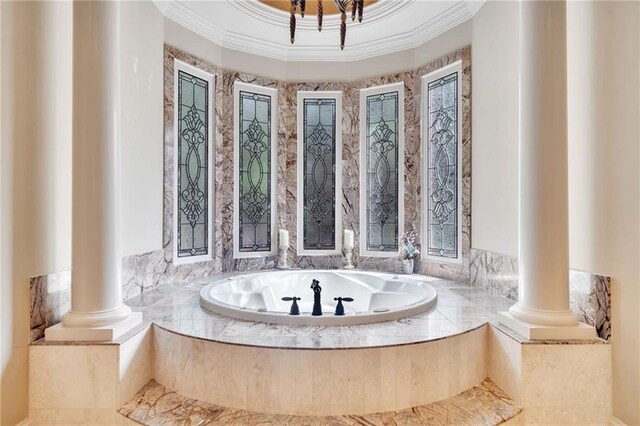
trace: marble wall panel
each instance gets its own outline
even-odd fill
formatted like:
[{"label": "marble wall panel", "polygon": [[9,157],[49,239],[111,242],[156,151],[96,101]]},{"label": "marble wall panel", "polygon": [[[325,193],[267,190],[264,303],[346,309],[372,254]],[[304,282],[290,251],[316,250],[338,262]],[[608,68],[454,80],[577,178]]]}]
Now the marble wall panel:
[{"label": "marble wall panel", "polygon": [[[296,252],[297,242],[296,156],[297,144],[297,92],[301,90],[314,91],[341,91],[343,95],[343,193],[342,208],[344,229],[353,229],[356,234],[355,265],[363,270],[401,271],[400,257],[381,258],[361,257],[358,252],[359,224],[359,89],[403,81],[405,92],[405,230],[414,226],[420,234],[421,202],[421,136],[420,132],[421,76],[448,64],[461,60],[463,69],[462,87],[463,109],[463,146],[462,153],[463,185],[462,262],[458,264],[417,261],[416,272],[464,281],[468,278],[470,239],[470,196],[471,158],[470,105],[471,83],[470,46],[458,50],[417,70],[348,83],[291,83],[225,70],[167,44],[165,48],[164,124],[163,249],[123,258],[123,296],[125,300],[160,285],[193,277],[209,276],[218,273],[270,269],[276,266],[276,257],[233,259],[233,85],[236,80],[278,89],[277,170],[277,227],[289,229],[290,235],[290,263],[297,268],[340,268],[343,264],[342,256],[298,256]],[[177,266],[173,264],[174,138],[173,128],[174,58],[215,75],[215,170],[213,260]],[[42,337],[45,328],[58,322],[70,306],[70,271],[32,278],[32,338],[32,342]],[[54,287],[61,289],[54,292],[46,289]]]},{"label": "marble wall panel", "polygon": [[32,277],[30,280],[30,341],[32,342],[44,337],[44,329],[61,321],[63,315],[70,310],[71,304],[71,271],[63,271],[49,274]]},{"label": "marble wall panel", "polygon": [[[296,186],[297,118],[297,92],[301,90],[310,91],[341,91],[343,95],[343,199],[342,204],[343,228],[354,230],[358,240],[359,228],[359,89],[403,81],[405,92],[405,229],[415,226],[420,233],[421,201],[421,147],[420,140],[421,76],[460,59],[463,65],[462,91],[463,103],[463,148],[462,152],[463,170],[463,235],[462,260],[461,264],[420,262],[416,268],[418,272],[454,279],[466,279],[468,275],[470,240],[470,179],[471,173],[470,104],[471,82],[470,48],[466,47],[413,71],[374,78],[352,83],[332,83],[322,82],[288,83],[261,77],[224,70],[171,46],[165,47],[165,172],[164,237],[165,261],[171,263],[172,252],[173,182],[173,60],[178,59],[216,75],[216,131],[215,240],[214,259],[210,262],[201,262],[192,272],[201,267],[203,276],[211,272],[224,272],[273,268],[276,258],[233,259],[233,106],[233,82],[239,81],[276,88],[279,94],[277,188],[277,227],[289,229],[291,249],[290,263],[299,268],[333,268],[342,266],[342,258],[338,256],[298,256],[296,252],[297,242],[296,228],[297,214]],[[399,271],[402,265],[399,258],[369,258],[359,256],[357,243],[353,262],[361,269]]]},{"label": "marble wall panel", "polygon": [[91,346],[85,345],[37,346],[31,346],[29,353],[29,408],[31,417],[39,410],[68,409],[80,409],[93,410],[97,409],[112,410],[117,409],[117,387],[118,381],[117,372],[119,347],[114,345]]},{"label": "marble wall panel", "polygon": [[135,395],[139,389],[152,379],[153,371],[153,328],[150,326],[123,342],[119,347],[119,369],[118,407]]},{"label": "marble wall panel", "polygon": [[[424,343],[357,350],[315,350],[266,348],[225,344],[192,338],[154,327],[154,378],[160,383],[171,387],[181,394],[191,398],[228,407],[266,413],[332,415],[390,411],[446,399],[482,382],[487,377],[486,327],[444,339]],[[186,378],[184,372],[197,379]]]},{"label": "marble wall panel", "polygon": [[533,345],[522,345],[521,385],[522,389],[522,405],[525,409],[525,424],[609,424],[612,414],[612,378],[611,345],[588,344],[580,345]]},{"label": "marble wall panel", "polygon": [[[569,275],[570,297],[570,309],[577,314],[580,320],[595,327],[599,337],[609,341],[611,337],[611,277],[580,271],[570,270]],[[470,284],[486,289],[493,294],[503,296],[515,301],[518,299],[518,258],[511,256],[473,248],[470,253]]]}]

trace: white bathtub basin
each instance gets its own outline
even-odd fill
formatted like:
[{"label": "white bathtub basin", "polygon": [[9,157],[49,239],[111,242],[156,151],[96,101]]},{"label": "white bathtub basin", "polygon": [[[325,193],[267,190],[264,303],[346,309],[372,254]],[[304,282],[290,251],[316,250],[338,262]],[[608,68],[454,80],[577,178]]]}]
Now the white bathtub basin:
[{"label": "white bathtub basin", "polygon": [[[392,320],[410,316],[427,311],[436,305],[437,295],[435,289],[426,283],[421,283],[401,275],[359,271],[331,270],[296,270],[253,273],[217,280],[202,289],[200,295],[201,306],[212,312],[234,318],[251,321],[301,325],[338,325],[361,324]],[[322,288],[321,299],[323,316],[311,316],[314,298],[314,294],[311,285],[313,279],[318,279]],[[344,302],[345,316],[334,316],[336,304],[335,297],[352,297],[354,302]],[[301,297],[299,303],[300,315],[296,316],[289,315],[291,302],[282,301],[281,297]]]}]

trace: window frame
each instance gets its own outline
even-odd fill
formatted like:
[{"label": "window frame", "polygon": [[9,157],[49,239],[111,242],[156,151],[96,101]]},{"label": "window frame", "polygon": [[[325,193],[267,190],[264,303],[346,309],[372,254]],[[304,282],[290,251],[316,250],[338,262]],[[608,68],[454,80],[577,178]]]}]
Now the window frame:
[{"label": "window frame", "polygon": [[[462,173],[462,125],[463,121],[462,110],[462,61],[459,60],[437,69],[421,77],[422,90],[420,118],[421,134],[421,151],[422,195],[421,236],[423,243],[421,249],[421,259],[439,263],[462,264]],[[447,76],[453,73],[458,73],[457,84],[457,196],[457,257],[451,257],[428,255],[429,231],[429,197],[427,193],[429,185],[428,133],[429,129],[427,112],[428,102],[428,87],[431,82]]]},{"label": "window frame", "polygon": [[[277,207],[277,171],[278,167],[277,160],[278,128],[278,89],[236,81],[234,83],[234,101],[233,105],[234,113],[233,117],[234,121],[233,187],[233,257],[237,259],[244,258],[253,258],[277,255],[278,238],[277,231],[278,212]],[[239,227],[239,210],[240,204],[239,199],[240,193],[239,189],[240,153],[239,147],[240,143],[239,131],[240,127],[239,119],[240,105],[240,91],[243,91],[271,97],[271,131],[270,140],[271,154],[270,158],[271,162],[270,172],[271,198],[270,202],[271,210],[271,222],[270,226],[271,232],[270,251],[240,252]]]},{"label": "window frame", "polygon": [[359,238],[360,256],[389,258],[398,256],[398,251],[373,251],[367,249],[367,201],[368,181],[366,177],[367,173],[367,154],[366,150],[368,134],[367,129],[367,97],[391,92],[398,91],[398,129],[397,133],[398,157],[398,191],[397,195],[398,201],[398,247],[400,247],[400,238],[404,232],[405,203],[404,192],[405,144],[405,130],[404,115],[405,105],[404,82],[399,82],[373,87],[360,89],[360,156],[360,189],[359,194],[360,200],[359,204],[360,208],[360,233]]},{"label": "window frame", "polygon": [[[174,188],[173,195],[173,235],[172,239],[173,245],[173,264],[187,264],[211,260],[213,259],[213,247],[214,227],[213,214],[215,207],[215,189],[213,175],[215,164],[215,149],[214,130],[216,125],[215,118],[215,88],[216,80],[215,75],[204,71],[187,63],[174,58],[173,134],[174,138],[173,145],[174,158],[173,163],[174,168],[173,179]],[[179,158],[179,109],[177,104],[179,97],[179,70],[208,82],[208,126],[207,133],[208,153],[207,157],[208,165],[207,175],[208,189],[207,217],[208,222],[207,239],[208,237],[207,254],[178,258],[178,229],[179,225],[178,202]]]},{"label": "window frame", "polygon": [[[342,91],[298,91],[297,96],[297,220],[297,254],[307,256],[342,255],[342,203],[343,199],[342,178]],[[335,201],[334,205],[335,211],[335,250],[312,250],[304,249],[304,142],[304,99],[332,99],[336,101],[335,136]]]}]

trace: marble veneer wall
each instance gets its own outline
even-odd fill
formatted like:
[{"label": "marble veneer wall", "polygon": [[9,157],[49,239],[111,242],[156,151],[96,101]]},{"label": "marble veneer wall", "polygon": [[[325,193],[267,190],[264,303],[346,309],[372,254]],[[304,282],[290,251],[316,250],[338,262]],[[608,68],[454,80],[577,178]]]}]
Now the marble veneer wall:
[{"label": "marble veneer wall", "polygon": [[[571,270],[569,274],[570,296],[570,309],[579,316],[580,320],[595,327],[599,337],[609,341],[611,337],[611,277],[580,271]],[[517,302],[518,296],[518,259],[515,257],[483,250],[472,248],[470,252],[470,284],[483,288],[493,294],[503,296]]]},{"label": "marble veneer wall", "polygon": [[[463,102],[462,197],[462,264],[452,264],[421,261],[417,267],[421,273],[464,281],[517,301],[518,274],[516,258],[470,248],[470,183],[471,160],[470,117],[470,47],[461,49],[416,70],[352,83],[290,83],[224,70],[170,46],[165,47],[164,121],[165,125],[164,158],[164,210],[163,249],[123,259],[123,298],[127,299],[164,283],[225,272],[274,268],[276,261],[274,257],[234,259],[232,242],[233,216],[233,166],[233,85],[236,80],[275,88],[279,92],[277,187],[278,208],[277,227],[289,229],[293,263],[298,268],[326,268],[341,267],[342,259],[338,256],[297,256],[296,249],[296,166],[297,156],[296,96],[298,90],[340,90],[343,94],[343,228],[359,232],[359,89],[402,81],[405,89],[405,228],[420,227],[421,207],[420,140],[421,76],[458,60],[462,61],[463,74],[461,84]],[[173,62],[175,58],[216,75],[215,116],[215,213],[213,260],[185,265],[173,265],[173,227]],[[610,277],[576,271],[570,271],[571,308],[580,315],[582,321],[595,326],[600,337],[608,340],[611,334]],[[31,281],[31,339],[42,338],[45,328],[57,322],[70,307],[70,273],[66,271],[35,277]],[[392,271],[400,269],[399,258],[371,258],[359,256],[357,243],[353,257],[359,268]]]},{"label": "marble veneer wall", "polygon": [[[233,83],[239,81],[278,89],[277,182],[277,228],[287,228],[290,233],[291,261],[296,268],[333,268],[342,266],[342,258],[338,256],[298,256],[296,252],[296,229],[297,212],[296,187],[297,119],[297,91],[341,91],[343,107],[342,133],[343,147],[343,228],[355,230],[357,240],[359,236],[359,93],[359,89],[403,81],[405,94],[405,200],[405,230],[415,225],[419,233],[421,210],[421,138],[420,121],[422,76],[458,60],[462,62],[461,90],[462,94],[462,238],[462,264],[420,261],[418,267],[418,272],[458,280],[468,280],[470,240],[470,204],[471,149],[470,106],[471,80],[470,47],[458,50],[416,70],[350,83],[290,83],[224,70],[171,46],[165,47],[165,131],[164,258],[157,258],[170,265],[172,256],[173,224],[173,93],[173,60],[178,59],[216,76],[215,115],[216,120],[215,139],[215,193],[214,260],[189,266],[192,273],[202,275],[210,273],[274,268],[276,259],[272,257],[233,259],[233,179]],[[354,252],[354,262],[358,268],[391,271],[398,271],[401,265],[399,257],[373,258],[359,256],[357,243]]]},{"label": "marble veneer wall", "polygon": [[[164,283],[223,272],[268,269],[275,267],[276,257],[233,259],[233,162],[233,83],[238,81],[276,88],[278,92],[277,181],[277,227],[289,229],[292,263],[299,268],[334,268],[342,266],[342,258],[338,256],[297,256],[296,249],[297,122],[296,109],[298,91],[341,91],[343,95],[343,228],[359,233],[359,89],[403,81],[405,93],[405,230],[415,225],[419,233],[422,206],[421,195],[421,138],[420,121],[422,76],[458,60],[462,62],[461,90],[462,94],[462,264],[418,261],[417,272],[458,280],[468,280],[471,225],[471,103],[471,49],[465,47],[415,70],[351,83],[291,83],[225,70],[171,46],[165,48],[164,83],[164,203],[163,249],[123,258],[123,296],[125,300]],[[174,59],[178,59],[216,76],[215,111],[215,132],[214,255],[211,261],[179,265],[173,265],[173,138]],[[45,328],[58,322],[70,306],[70,271],[64,271],[31,278],[31,341],[43,337]],[[357,243],[354,252],[354,263],[361,269],[399,271],[401,265],[399,257],[375,258],[359,256]]]}]

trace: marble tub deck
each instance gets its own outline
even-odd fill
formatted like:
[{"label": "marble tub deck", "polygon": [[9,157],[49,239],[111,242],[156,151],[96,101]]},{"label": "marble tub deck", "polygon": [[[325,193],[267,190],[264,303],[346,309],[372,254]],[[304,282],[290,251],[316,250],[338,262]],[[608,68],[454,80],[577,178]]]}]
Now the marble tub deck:
[{"label": "marble tub deck", "polygon": [[283,325],[238,320],[211,313],[200,306],[199,299],[200,290],[215,278],[198,279],[165,285],[125,301],[133,310],[142,312],[145,320],[171,332],[196,338],[224,343],[275,348],[318,349],[342,349],[387,346],[417,343],[435,340],[467,332],[482,326],[493,319],[498,311],[506,310],[514,303],[510,300],[464,284],[437,278],[412,274],[411,279],[429,284],[438,291],[438,299],[436,307],[428,312],[399,320],[360,325],[338,326],[305,326]]},{"label": "marble tub deck", "polygon": [[491,294],[486,290],[464,283],[416,274],[410,275],[410,279],[429,284],[437,290],[438,298],[436,307],[425,313],[397,320],[360,325],[336,326],[308,326],[284,325],[238,320],[211,313],[200,306],[199,298],[200,290],[213,280],[243,274],[248,272],[231,273],[170,283],[146,292],[125,301],[132,310],[143,313],[143,323],[128,333],[111,342],[45,342],[43,338],[32,344],[37,345],[120,345],[152,323],[170,332],[199,339],[223,343],[259,347],[290,349],[349,349],[393,346],[428,342],[466,333],[489,323],[522,344],[575,344],[608,343],[601,339],[590,341],[530,341],[498,322],[496,313],[507,310],[515,303],[508,298]]}]

